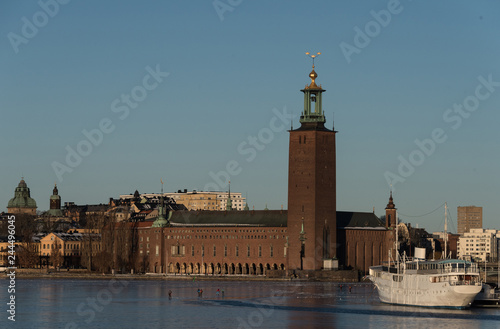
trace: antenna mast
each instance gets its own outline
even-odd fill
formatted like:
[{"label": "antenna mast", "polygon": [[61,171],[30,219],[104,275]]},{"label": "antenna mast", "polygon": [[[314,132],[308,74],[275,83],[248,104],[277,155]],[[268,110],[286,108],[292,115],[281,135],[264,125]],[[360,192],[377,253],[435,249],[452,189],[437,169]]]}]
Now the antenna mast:
[{"label": "antenna mast", "polygon": [[396,232],[395,230],[396,238],[396,247],[395,245],[396,252],[397,270],[398,275],[399,273],[399,243],[398,238],[399,240],[398,233],[398,214],[396,210],[396,219],[395,217],[396,223]]},{"label": "antenna mast", "polygon": [[445,202],[445,214],[444,231],[444,259],[447,259],[447,242],[448,238],[447,229],[447,202]]}]

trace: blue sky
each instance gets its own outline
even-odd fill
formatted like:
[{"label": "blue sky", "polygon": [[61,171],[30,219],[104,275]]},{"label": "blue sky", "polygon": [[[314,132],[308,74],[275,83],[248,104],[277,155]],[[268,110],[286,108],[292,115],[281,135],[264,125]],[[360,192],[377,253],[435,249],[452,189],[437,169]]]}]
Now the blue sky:
[{"label": "blue sky", "polygon": [[[433,231],[443,229],[444,208],[422,217],[447,201],[456,229],[456,207],[462,205],[483,206],[484,227],[499,229],[499,129],[500,74],[498,2],[491,1],[359,1],[146,1],[71,1],[65,4],[42,0],[48,15],[37,1],[11,1],[0,4],[1,66],[0,92],[2,169],[0,173],[0,198],[4,210],[23,174],[41,211],[48,209],[53,184],[57,181],[62,200],[81,204],[107,202],[108,198],[132,192],[159,192],[162,177],[166,191],[201,189],[218,183],[213,174],[220,174],[230,164],[232,190],[247,194],[250,207],[278,209],[287,203],[288,124],[281,124],[279,113],[301,114],[303,103],[301,89],[308,81],[311,63],[304,52],[323,52],[316,62],[317,80],[327,90],[322,102],[329,128],[334,114],[337,134],[337,202],[339,210],[384,212],[392,179],[395,201],[403,219]],[[87,154],[73,168],[66,163],[67,149],[78,150]],[[105,131],[94,145],[82,132],[96,130],[104,121]],[[121,97],[135,92],[137,102],[125,103]],[[56,176],[54,162],[71,169]],[[156,70],[162,73],[156,79],[146,77]],[[401,164],[406,160],[413,166],[413,170]],[[455,103],[463,108],[461,113],[454,110]],[[425,151],[417,146],[416,140],[422,141]],[[435,133],[436,141],[425,144]],[[256,136],[258,147],[249,143]]]}]

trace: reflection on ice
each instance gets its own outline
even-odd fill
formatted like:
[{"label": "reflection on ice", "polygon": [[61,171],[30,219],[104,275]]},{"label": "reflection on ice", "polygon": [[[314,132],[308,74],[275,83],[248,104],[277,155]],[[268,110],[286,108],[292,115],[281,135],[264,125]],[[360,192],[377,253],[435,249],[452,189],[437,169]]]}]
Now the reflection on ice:
[{"label": "reflection on ice", "polygon": [[[108,328],[112,327],[131,328],[197,327],[212,328],[306,328],[329,327],[356,328],[362,327],[375,328],[387,327],[404,328],[439,327],[468,328],[495,327],[500,321],[500,310],[479,309],[457,310],[429,309],[381,304],[371,284],[361,283],[350,284],[324,283],[246,281],[130,281],[119,290],[111,291],[108,280],[19,280],[16,298],[19,302],[19,313],[16,318],[27,328],[63,328],[71,322],[79,328]],[[89,300],[97,300],[107,288],[111,292],[109,302],[98,304],[99,309],[93,307]],[[0,290],[0,298],[5,299],[5,291]],[[93,312],[91,322],[88,312]],[[167,295],[172,290],[172,299]],[[224,291],[224,296],[216,290]]]}]

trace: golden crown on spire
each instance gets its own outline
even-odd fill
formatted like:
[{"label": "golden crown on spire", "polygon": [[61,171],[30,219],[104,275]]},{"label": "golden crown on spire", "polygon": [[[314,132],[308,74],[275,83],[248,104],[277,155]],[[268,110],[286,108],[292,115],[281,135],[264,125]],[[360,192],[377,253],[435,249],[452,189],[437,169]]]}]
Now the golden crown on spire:
[{"label": "golden crown on spire", "polygon": [[318,52],[315,54],[311,54],[310,52],[306,52],[305,54],[310,57],[312,58],[312,62],[313,62],[312,66],[312,70],[309,76],[311,80],[311,84],[308,86],[306,86],[306,89],[315,88],[321,88],[316,85],[315,80],[317,77],[318,76],[314,69],[315,67],[314,62],[315,58],[322,54],[320,53],[322,52]]}]

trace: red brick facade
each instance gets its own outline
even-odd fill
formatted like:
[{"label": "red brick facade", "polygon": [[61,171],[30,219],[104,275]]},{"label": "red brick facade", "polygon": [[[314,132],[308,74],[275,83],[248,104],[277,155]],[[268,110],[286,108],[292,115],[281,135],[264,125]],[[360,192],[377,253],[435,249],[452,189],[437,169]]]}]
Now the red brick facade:
[{"label": "red brick facade", "polygon": [[[203,227],[198,226],[194,227],[138,228],[138,255],[138,263],[147,258],[146,271],[157,273],[201,274],[265,274],[268,269],[287,269],[287,249],[286,245],[287,227],[259,227],[219,226]],[[139,268],[145,264],[138,264]]]},{"label": "red brick facade", "polygon": [[290,269],[300,269],[301,263],[300,255],[301,245],[299,238],[303,221],[306,240],[304,248],[303,270],[317,270],[323,268],[323,259],[336,257],[336,174],[335,143],[335,132],[326,129],[318,130],[303,130],[299,129],[290,131],[289,158],[288,207],[288,226],[290,237]]},{"label": "red brick facade", "polygon": [[339,257],[340,263],[346,267],[367,272],[369,268],[369,266],[387,263],[388,259],[388,250],[391,246],[393,231],[376,229],[343,229],[339,231],[339,239],[345,239],[339,249]]}]

